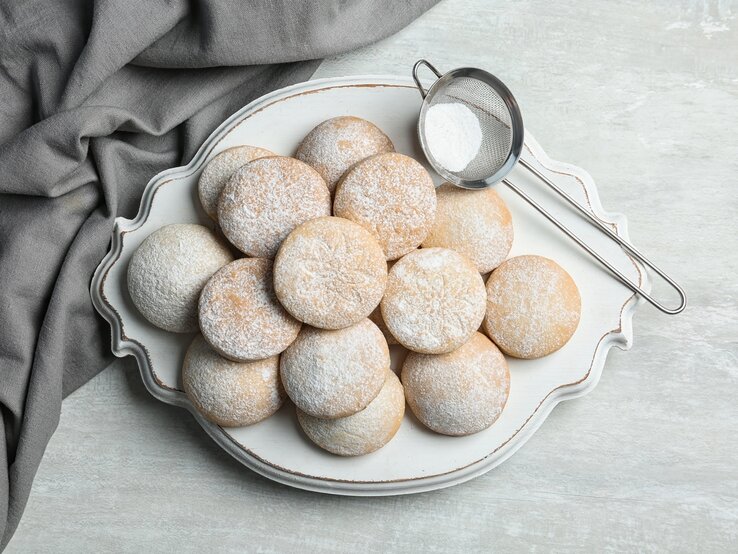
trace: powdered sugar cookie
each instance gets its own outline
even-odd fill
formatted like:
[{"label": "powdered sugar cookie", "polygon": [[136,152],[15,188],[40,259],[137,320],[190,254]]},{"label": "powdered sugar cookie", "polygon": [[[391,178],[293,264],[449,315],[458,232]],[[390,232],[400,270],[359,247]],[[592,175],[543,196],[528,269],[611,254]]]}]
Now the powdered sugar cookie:
[{"label": "powdered sugar cookie", "polygon": [[228,180],[236,170],[252,160],[268,156],[274,156],[275,154],[265,149],[252,146],[244,145],[226,149],[215,156],[205,167],[198,182],[198,195],[204,210],[212,219],[217,220],[217,208],[219,196]]},{"label": "powdered sugar cookie", "polygon": [[278,302],[274,293],[272,281],[272,262],[266,259],[254,258],[235,260],[215,273],[202,290],[199,302],[199,321],[202,334],[214,349],[223,356],[236,361],[256,360],[271,357],[283,351],[294,341],[301,327],[301,323],[290,316]]},{"label": "powdered sugar cookie", "polygon": [[503,355],[489,339],[476,331],[469,341],[452,352],[440,355],[409,353],[403,365],[401,376],[408,404],[415,415],[425,426],[439,433],[449,435],[465,435],[475,433],[487,428],[495,422],[503,410],[509,394],[510,378],[508,367]]},{"label": "powdered sugar cookie", "polygon": [[387,344],[380,330],[367,318],[354,325],[340,330],[329,330],[305,327],[294,342],[282,355],[280,365],[280,374],[287,393],[298,408],[314,417],[327,418],[345,417],[363,409],[374,399],[381,389],[390,366],[390,357]]},{"label": "powdered sugar cookie", "polygon": [[204,226],[192,224],[171,224],[157,230],[147,237],[132,255],[127,271],[127,284],[131,299],[138,310],[148,321],[160,328],[173,332],[191,332],[197,330],[197,304],[200,291],[212,274],[234,259],[229,247]]},{"label": "powdered sugar cookie", "polygon": [[334,205],[334,214],[359,223],[371,230],[378,238],[388,260],[394,260],[418,247],[426,237],[433,224],[436,207],[436,195],[431,177],[421,164],[409,157],[398,153],[388,153],[373,156],[358,163],[345,173],[336,190]]},{"label": "powdered sugar cookie", "polygon": [[389,273],[385,295],[381,303],[381,312],[388,329],[400,344],[413,351],[434,354],[448,352],[464,344],[479,327],[484,317],[486,295],[482,278],[470,261],[453,250],[441,248],[428,248],[411,252],[397,262]]},{"label": "powdered sugar cookie", "polygon": [[538,358],[549,354],[563,347],[575,332],[580,319],[581,301],[578,289],[570,275],[555,262],[542,256],[527,255],[511,258],[500,265],[491,275],[486,283],[487,303],[484,330],[504,353],[520,358]]},{"label": "powdered sugar cookie", "polygon": [[503,200],[492,188],[477,190],[462,189],[446,183],[436,189],[437,206],[434,224],[429,234],[423,242],[423,247],[443,247],[453,249],[469,258],[476,266],[479,273],[486,273],[494,269],[507,257],[513,242],[513,229],[511,215]]},{"label": "powdered sugar cookie", "polygon": [[341,116],[323,122],[308,133],[299,146],[295,155],[296,158],[310,165],[318,171],[326,182],[330,191],[334,191],[337,183],[346,170],[356,163],[368,157],[376,154],[395,151],[391,141],[380,129],[370,122],[356,117],[348,116]]},{"label": "powdered sugar cookie", "polygon": [[331,215],[331,195],[321,176],[310,166],[293,158],[281,157],[268,157],[255,160],[238,169],[230,178],[222,191],[218,205],[218,219],[225,237],[240,250],[250,256],[273,258],[285,237],[301,223],[317,217]]},{"label": "powdered sugar cookie", "polygon": [[389,442],[399,429],[404,415],[405,399],[400,381],[393,372],[388,371],[382,389],[376,398],[363,410],[351,416],[331,420],[315,418],[297,409],[298,420],[306,435],[315,443],[322,448],[337,455],[348,456],[364,455],[377,450]]},{"label": "powdered sugar cookie", "polygon": [[274,268],[274,285],[277,296],[284,307],[296,318],[315,327],[330,329],[339,329],[356,323],[367,317],[380,302],[387,280],[387,266],[381,248],[371,233],[359,225],[345,219],[334,217],[323,217],[306,222],[293,231],[282,244],[276,257]]},{"label": "powdered sugar cookie", "polygon": [[279,409],[286,397],[279,376],[279,356],[273,356],[266,359],[248,362],[235,362],[222,357],[206,342],[202,336],[198,335],[188,349],[183,366],[182,381],[186,393],[197,410],[209,420],[221,426],[228,427],[250,425],[267,418]]}]

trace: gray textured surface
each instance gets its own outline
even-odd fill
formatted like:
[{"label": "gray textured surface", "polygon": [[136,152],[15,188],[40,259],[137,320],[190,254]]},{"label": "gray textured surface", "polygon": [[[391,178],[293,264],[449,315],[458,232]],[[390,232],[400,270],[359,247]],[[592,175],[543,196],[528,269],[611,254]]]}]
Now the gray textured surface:
[{"label": "gray textured surface", "polygon": [[160,404],[145,392],[131,358],[117,362],[65,401],[59,429],[50,442],[23,519],[7,552],[173,551],[224,550],[275,551],[388,551],[565,550],[726,551],[738,538],[738,403],[735,398],[738,381],[738,198],[735,193],[738,170],[738,22],[728,12],[738,13],[738,1],[633,2],[463,1],[445,1],[401,33],[374,46],[325,62],[316,76],[406,72],[417,57],[426,56],[443,69],[472,63],[496,73],[517,94],[527,125],[551,157],[586,167],[598,184],[605,208],[628,214],[632,240],[674,274],[691,295],[687,312],[671,318],[644,306],[635,318],[635,347],[629,352],[612,351],[598,389],[584,398],[560,405],[530,442],[503,466],[465,485],[418,496],[372,499],[330,497],[289,489],[252,474],[215,447],[186,412]]}]

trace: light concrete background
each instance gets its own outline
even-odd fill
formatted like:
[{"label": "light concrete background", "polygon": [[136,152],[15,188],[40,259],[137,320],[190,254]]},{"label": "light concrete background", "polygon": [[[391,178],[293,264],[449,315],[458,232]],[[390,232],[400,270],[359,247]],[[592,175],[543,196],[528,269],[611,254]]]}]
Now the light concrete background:
[{"label": "light concrete background", "polygon": [[468,484],[416,496],[368,499],[332,497],[288,489],[249,472],[212,443],[185,411],[160,404],[146,393],[131,358],[115,363],[64,402],[61,420],[37,475],[27,510],[8,552],[299,551],[467,552],[478,551],[729,551],[738,541],[738,195],[738,1],[477,1],[447,0],[397,35],[371,47],[324,62],[316,76],[377,73],[408,73],[415,58],[427,57],[443,69],[472,64],[492,71],[511,87],[522,107],[526,125],[553,158],[583,166],[595,177],[605,208],[628,214],[633,241],[675,275],[691,296],[687,312],[672,318],[644,306],[635,318],[635,345],[631,352],[612,351],[598,388],[587,397],[559,405],[530,443],[502,466]]}]

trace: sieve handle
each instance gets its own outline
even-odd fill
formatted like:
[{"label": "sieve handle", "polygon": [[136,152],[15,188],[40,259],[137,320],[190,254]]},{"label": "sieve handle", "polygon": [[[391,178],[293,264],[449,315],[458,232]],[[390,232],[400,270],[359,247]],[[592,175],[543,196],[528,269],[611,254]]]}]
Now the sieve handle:
[{"label": "sieve handle", "polygon": [[423,65],[432,71],[439,79],[442,75],[431,63],[424,59],[419,59],[414,65],[412,71],[412,75],[417,87],[418,88],[423,99],[427,96],[427,92],[422,85],[418,76],[418,72],[419,68]]},{"label": "sieve handle", "polygon": [[649,260],[631,244],[615,233],[596,218],[569,195],[539,171],[521,158],[518,162],[539,178],[596,226],[640,262],[650,268],[669,284],[678,294],[680,298],[680,304],[674,308],[668,308],[656,300],[652,296],[630,280],[619,270],[607,261],[567,227],[516,185],[505,178],[502,182],[529,204],[611,272],[628,288],[641,296],[652,305],[664,313],[672,315],[680,313],[685,309],[687,300],[685,292],[675,281]]}]

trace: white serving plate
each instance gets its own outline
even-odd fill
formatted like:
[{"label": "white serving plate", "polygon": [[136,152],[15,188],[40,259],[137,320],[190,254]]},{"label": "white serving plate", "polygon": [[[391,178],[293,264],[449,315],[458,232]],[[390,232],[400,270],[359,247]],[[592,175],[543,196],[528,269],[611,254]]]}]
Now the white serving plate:
[{"label": "white serving plate", "polygon": [[[167,170],[152,178],[145,190],[138,215],[133,219],[117,218],[110,250],[94,273],[90,291],[95,306],[112,327],[112,350],[116,356],[135,355],[146,387],[158,400],[189,409],[200,424],[217,443],[247,467],[271,479],[302,489],[345,495],[386,495],[415,493],[454,485],[485,473],[508,458],[529,439],[558,402],[586,394],[598,383],[609,348],[629,349],[632,339],[631,317],[640,301],[504,186],[498,186],[513,215],[515,238],[511,255],[530,253],[545,255],[559,262],[573,277],[582,292],[582,317],[577,331],[565,347],[548,357],[529,361],[510,359],[511,389],[508,403],[498,421],[487,430],[467,437],[446,437],[429,432],[408,412],[395,438],[386,447],[364,457],[342,458],[323,451],[310,443],[300,430],[289,401],[274,417],[247,428],[221,428],[200,417],[181,390],[180,369],[185,350],[194,336],[168,333],[149,324],[133,307],[126,288],[126,268],[131,255],[145,237],[165,224],[190,221],[214,227],[197,200],[197,181],[204,166],[217,152],[239,144],[257,145],[284,155],[292,155],[302,137],[322,120],[341,115],[356,115],[376,123],[393,141],[398,151],[424,161],[416,136],[416,125],[421,99],[410,78],[369,76],[321,79],[288,87],[263,96],[229,118],[211,135],[188,165]],[[551,160],[528,133],[523,156],[627,240],[626,217],[602,210],[594,182],[583,169]],[[558,217],[588,240],[623,272],[648,290],[650,286],[644,269],[564,205],[521,168],[514,169],[512,178],[545,204]]]}]

